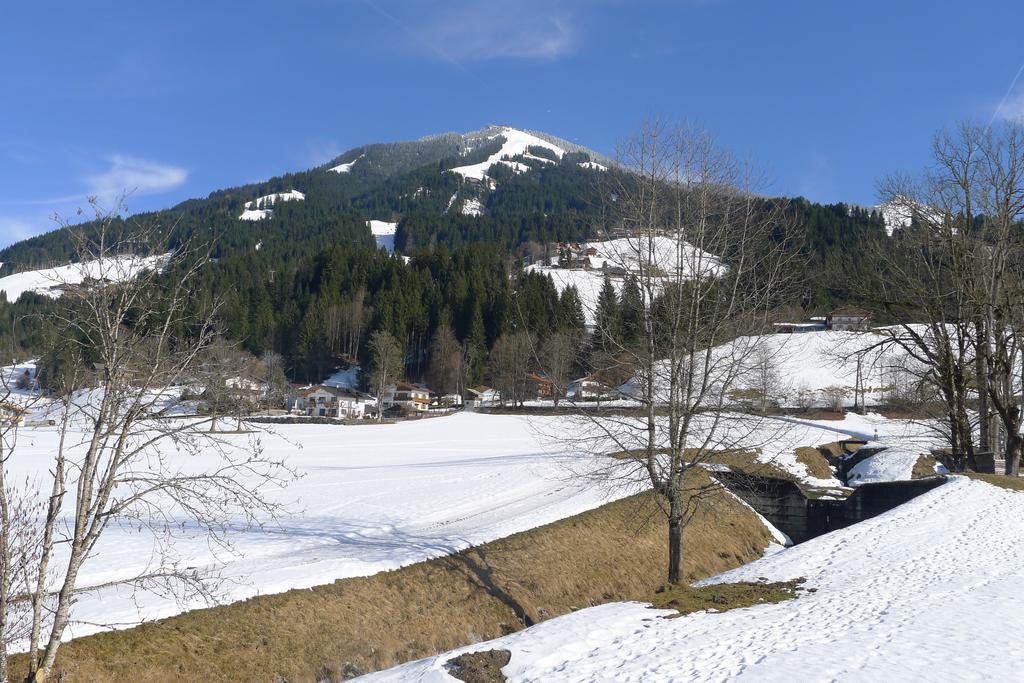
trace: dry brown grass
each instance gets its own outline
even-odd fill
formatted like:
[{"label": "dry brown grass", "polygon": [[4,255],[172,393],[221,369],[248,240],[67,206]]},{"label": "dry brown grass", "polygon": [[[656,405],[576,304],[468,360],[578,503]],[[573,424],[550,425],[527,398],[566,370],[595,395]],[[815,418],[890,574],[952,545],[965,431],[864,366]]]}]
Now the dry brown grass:
[{"label": "dry brown grass", "polygon": [[917,479],[936,475],[936,468],[937,461],[935,457],[928,454],[922,454],[915,463],[912,469],[911,478]]},{"label": "dry brown grass", "polygon": [[1015,477],[998,474],[988,474],[969,472],[957,473],[975,479],[1006,489],[1018,491],[1024,491],[1024,477]]},{"label": "dry brown grass", "polygon": [[[372,671],[520,629],[525,625],[580,608],[610,601],[648,598],[663,581],[667,558],[666,527],[653,495],[641,495],[448,557],[369,577],[341,580],[329,585],[255,598],[240,603],[192,612],[132,629],[82,638],[63,646],[57,667],[69,681],[131,681],[138,683],[181,681],[290,681],[339,680],[347,674]],[[753,514],[720,490],[709,497],[685,531],[687,577],[693,581],[756,559],[771,538]],[[706,480],[706,473],[695,471],[692,475]]]},{"label": "dry brown grass", "polygon": [[819,448],[811,447],[799,447],[795,449],[796,460],[805,467],[810,476],[821,479],[828,479],[832,478],[836,475],[829,464],[827,459]]},{"label": "dry brown grass", "polygon": [[806,580],[803,576],[791,580],[779,582],[743,582],[714,584],[700,587],[686,586],[673,586],[654,595],[651,601],[653,607],[678,610],[678,616],[705,610],[719,612],[762,604],[778,603],[796,598],[802,585]]}]

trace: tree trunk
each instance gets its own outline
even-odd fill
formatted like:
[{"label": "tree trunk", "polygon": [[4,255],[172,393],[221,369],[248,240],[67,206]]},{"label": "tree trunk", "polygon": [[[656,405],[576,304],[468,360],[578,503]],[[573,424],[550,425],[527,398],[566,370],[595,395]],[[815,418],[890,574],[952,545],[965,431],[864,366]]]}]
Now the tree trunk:
[{"label": "tree trunk", "polygon": [[682,582],[683,560],[683,542],[682,513],[677,492],[670,501],[668,549],[668,584],[678,584]]},{"label": "tree trunk", "polygon": [[1004,473],[1008,476],[1017,476],[1019,472],[1019,467],[1023,440],[1020,434],[1015,432],[1007,436],[1005,454],[1005,468]]}]

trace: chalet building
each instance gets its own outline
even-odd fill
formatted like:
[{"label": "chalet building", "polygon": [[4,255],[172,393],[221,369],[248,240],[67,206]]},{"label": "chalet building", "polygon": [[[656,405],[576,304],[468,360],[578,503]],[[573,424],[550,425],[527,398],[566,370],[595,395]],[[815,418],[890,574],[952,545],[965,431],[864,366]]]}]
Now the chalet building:
[{"label": "chalet building", "polygon": [[346,418],[362,418],[366,416],[368,409],[369,397],[356,391],[331,386],[315,385],[293,393],[289,398],[289,408],[291,412],[317,417]]},{"label": "chalet building", "polygon": [[844,307],[832,311],[829,315],[827,319],[829,329],[840,331],[859,331],[865,329],[870,318],[870,312],[864,309],[856,307]]},{"label": "chalet building", "polygon": [[424,412],[430,409],[431,403],[431,392],[429,388],[423,385],[403,382],[388,386],[380,398],[380,410],[388,410],[397,408],[407,412]]},{"label": "chalet building", "polygon": [[530,371],[526,373],[524,378],[526,383],[527,395],[540,399],[550,399],[554,398],[556,389],[553,382],[548,378],[542,374]]}]

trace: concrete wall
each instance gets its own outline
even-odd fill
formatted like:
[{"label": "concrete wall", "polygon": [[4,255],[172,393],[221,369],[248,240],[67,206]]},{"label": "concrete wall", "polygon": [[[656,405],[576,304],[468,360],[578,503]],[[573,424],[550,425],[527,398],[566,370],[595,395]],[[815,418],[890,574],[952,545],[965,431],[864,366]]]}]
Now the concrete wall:
[{"label": "concrete wall", "polygon": [[809,498],[799,486],[789,480],[748,475],[733,471],[716,473],[715,477],[789,537],[796,544],[872,517],[892,509],[944,483],[945,477],[932,477],[916,480],[866,484],[859,487],[846,499],[838,500]]}]

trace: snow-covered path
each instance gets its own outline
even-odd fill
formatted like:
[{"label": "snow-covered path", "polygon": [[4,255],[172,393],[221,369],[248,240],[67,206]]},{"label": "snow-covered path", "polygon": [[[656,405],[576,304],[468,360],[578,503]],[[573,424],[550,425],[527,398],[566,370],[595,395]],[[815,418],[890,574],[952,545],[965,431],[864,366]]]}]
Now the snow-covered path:
[{"label": "snow-covered path", "polygon": [[[505,673],[514,681],[850,681],[1019,680],[1024,660],[1019,640],[1024,624],[1024,494],[957,477],[950,482],[886,514],[821,537],[716,577],[713,581],[808,578],[805,587],[816,589],[788,602],[715,614],[699,613],[671,620],[639,603],[616,603],[575,612],[513,635],[456,652],[504,648],[514,653]],[[370,676],[375,681],[452,681],[442,668],[450,653]]]}]

